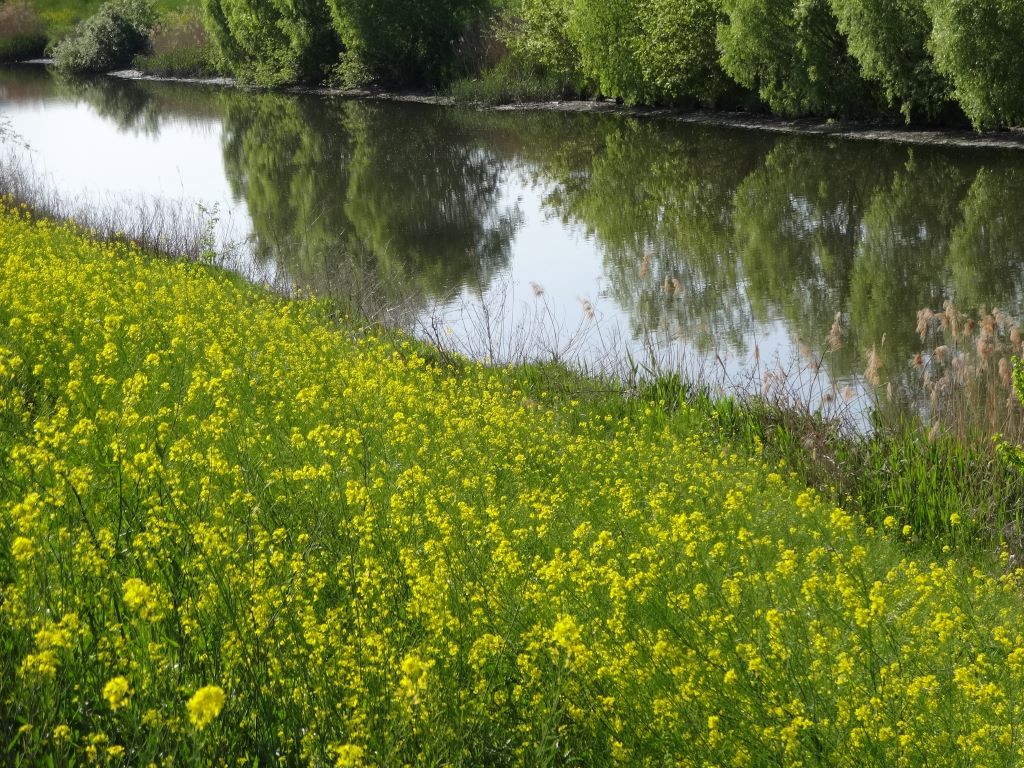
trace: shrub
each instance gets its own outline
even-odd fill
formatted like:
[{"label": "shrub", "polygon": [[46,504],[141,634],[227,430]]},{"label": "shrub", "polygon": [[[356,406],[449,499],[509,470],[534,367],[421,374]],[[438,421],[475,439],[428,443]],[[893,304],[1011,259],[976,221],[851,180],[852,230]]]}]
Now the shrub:
[{"label": "shrub", "polygon": [[390,85],[431,85],[442,80],[450,71],[457,50],[465,34],[481,20],[489,6],[487,0],[394,0],[386,4],[376,3],[371,0],[329,0],[335,27],[345,48],[337,72],[346,86],[374,82]]},{"label": "shrub", "polygon": [[1024,31],[1024,3],[1001,0],[926,0],[926,8],[932,19],[932,30],[928,45],[934,56],[937,69],[953,82],[955,97],[977,129],[1024,124]]},{"label": "shrub", "polygon": [[653,95],[644,80],[643,73],[635,54],[634,43],[642,36],[642,30],[633,0],[576,0],[569,21],[568,32],[580,52],[581,69],[585,76],[594,80],[603,94],[622,98],[628,102],[643,102],[653,100]]},{"label": "shrub", "polygon": [[577,77],[581,70],[580,50],[568,33],[568,25],[572,10],[572,0],[523,0],[513,11],[514,22],[508,26],[505,38],[512,51],[526,60],[535,62],[553,73],[569,78]]},{"label": "shrub", "polygon": [[690,97],[712,102],[724,91],[728,81],[719,63],[715,37],[717,25],[723,20],[721,0],[642,0],[638,6],[639,20],[643,33],[636,43],[636,54],[647,86],[662,100],[672,101]]},{"label": "shrub", "polygon": [[613,1],[581,0],[551,4],[538,0],[525,0],[518,9],[519,23],[513,27],[511,44],[514,50],[565,76],[579,76],[597,85],[602,93],[632,102],[671,102],[692,98],[712,100],[721,93],[727,82],[718,60],[714,34],[721,15],[720,0],[617,0]]},{"label": "shrub", "polygon": [[148,33],[156,21],[156,13],[150,0],[111,0],[100,7],[97,13],[77,26],[70,36],[55,46],[53,53],[55,66],[64,71],[83,72],[103,72],[130,65],[133,56],[146,48]]},{"label": "shrub", "polygon": [[0,62],[22,60],[42,55],[47,39],[43,22],[34,8],[28,0],[15,0],[6,4],[0,3]]},{"label": "shrub", "polygon": [[857,63],[850,54],[827,0],[723,0],[727,21],[718,26],[718,42],[722,53],[721,62],[726,72],[741,85],[756,90],[773,111],[790,116],[810,114],[860,114],[873,111],[876,104],[869,89],[860,76]]},{"label": "shrub", "polygon": [[236,75],[245,80],[265,85],[277,85],[286,83],[319,80],[325,75],[329,66],[337,61],[340,45],[330,22],[330,17],[324,0],[204,0],[207,24],[222,58]]},{"label": "shrub", "polygon": [[862,75],[867,79],[879,83],[890,106],[899,109],[909,124],[912,114],[921,114],[934,119],[951,98],[949,82],[937,72],[926,45],[931,31],[931,22],[926,12],[924,0],[907,0],[897,3],[886,0],[830,0],[832,9],[838,20],[839,30],[847,37],[850,51],[859,63]]}]

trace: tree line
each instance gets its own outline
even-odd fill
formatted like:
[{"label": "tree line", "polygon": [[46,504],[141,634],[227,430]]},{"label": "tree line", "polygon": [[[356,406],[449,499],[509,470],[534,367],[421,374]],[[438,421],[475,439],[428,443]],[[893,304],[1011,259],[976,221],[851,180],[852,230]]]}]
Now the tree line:
[{"label": "tree line", "polygon": [[598,93],[632,103],[725,105],[762,104],[778,114],[859,117],[900,114],[908,122],[969,118],[977,129],[1024,125],[1024,2],[1009,0],[386,0],[204,0],[209,27],[225,60],[237,74],[265,85],[333,78],[350,86],[372,82],[393,86],[436,85],[452,78],[472,40],[494,29],[512,56],[572,81],[580,92]]},{"label": "tree line", "polygon": [[961,109],[978,129],[1024,124],[1024,4],[1015,0],[521,0],[521,21],[509,36],[513,49],[585,82],[595,83],[602,92],[631,102],[654,103],[700,102],[713,105],[754,95],[774,112],[788,116],[821,115],[864,117],[898,111],[906,121],[942,119]]}]

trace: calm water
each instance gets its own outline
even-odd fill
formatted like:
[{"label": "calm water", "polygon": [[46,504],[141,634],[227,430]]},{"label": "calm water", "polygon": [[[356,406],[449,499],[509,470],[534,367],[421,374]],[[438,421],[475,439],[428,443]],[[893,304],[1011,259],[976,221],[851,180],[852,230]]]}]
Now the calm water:
[{"label": "calm water", "polygon": [[725,371],[738,380],[758,352],[763,366],[820,356],[837,311],[848,336],[841,351],[826,356],[821,380],[860,387],[867,349],[877,345],[888,370],[902,369],[921,345],[915,331],[917,309],[953,300],[959,308],[997,307],[1024,316],[1024,152],[923,148],[684,125],[603,115],[539,113],[513,114],[103,79],[85,84],[60,83],[40,67],[0,68],[0,110],[30,147],[13,151],[65,197],[103,204],[140,197],[209,210],[219,239],[241,243],[239,268],[251,276],[362,303],[479,356],[515,351],[576,357],[597,366],[649,354]]}]

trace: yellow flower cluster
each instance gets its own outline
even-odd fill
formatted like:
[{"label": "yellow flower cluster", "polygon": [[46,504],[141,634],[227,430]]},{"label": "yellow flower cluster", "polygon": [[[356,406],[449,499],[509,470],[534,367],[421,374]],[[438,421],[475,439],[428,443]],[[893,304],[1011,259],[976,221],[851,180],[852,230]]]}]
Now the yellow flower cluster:
[{"label": "yellow flower cluster", "polygon": [[109,680],[104,687],[103,691],[103,695],[112,710],[116,710],[125,706],[129,703],[131,693],[130,684],[127,678],[123,676],[118,676]]},{"label": "yellow flower cluster", "polygon": [[610,765],[825,766],[1014,765],[1024,760],[1024,632],[1019,575],[989,565],[910,555],[894,522],[873,531],[793,482],[785,469],[722,447],[715,425],[686,407],[670,415],[656,402],[601,397],[571,401],[536,373],[441,363],[410,339],[368,337],[315,301],[287,302],[206,267],[148,257],[129,246],[102,243],[8,207],[0,210],[0,549],[0,673],[5,721],[33,726],[0,746],[5,764],[67,764],[119,759],[128,764],[220,764],[339,765]]},{"label": "yellow flower cluster", "polygon": [[220,714],[225,701],[225,693],[221,687],[209,685],[198,689],[188,702],[187,707],[191,723],[198,729],[202,730]]}]

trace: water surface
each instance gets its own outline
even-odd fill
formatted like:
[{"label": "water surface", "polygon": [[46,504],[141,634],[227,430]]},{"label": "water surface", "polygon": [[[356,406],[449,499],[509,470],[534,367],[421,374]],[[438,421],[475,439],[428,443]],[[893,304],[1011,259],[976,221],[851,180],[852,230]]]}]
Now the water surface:
[{"label": "water surface", "polygon": [[[206,210],[217,238],[242,244],[235,266],[251,276],[338,298],[394,319],[478,356],[555,355],[596,366],[640,365],[651,355],[727,374],[738,389],[751,366],[783,365],[809,386],[863,389],[867,350],[875,347],[886,370],[903,370],[922,345],[916,331],[916,310],[952,301],[963,310],[999,307],[1020,318],[1024,308],[1024,151],[947,149],[773,134],[610,115],[485,112],[442,107],[103,79],[77,82],[58,80],[42,67],[0,67],[0,110],[30,147],[13,151],[64,196],[101,204],[140,196]],[[844,333],[842,349],[831,352],[825,342],[838,312]]]}]

